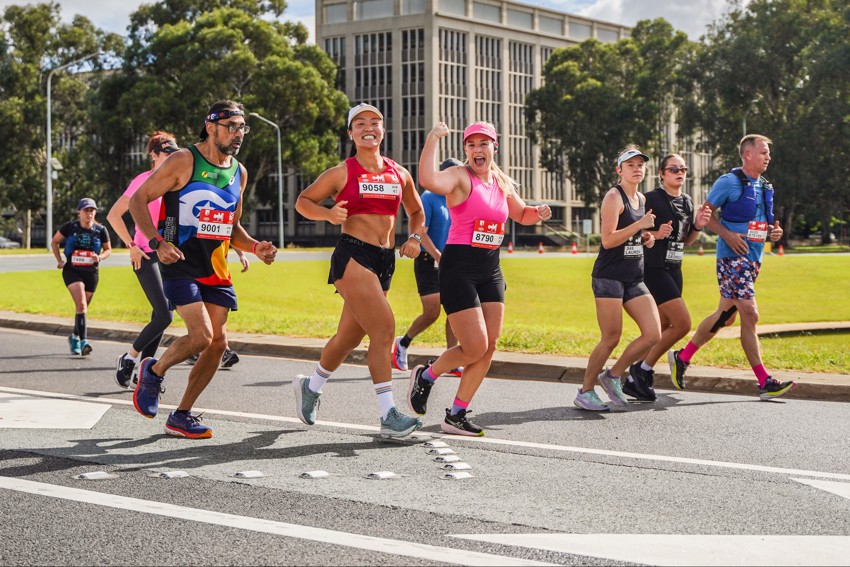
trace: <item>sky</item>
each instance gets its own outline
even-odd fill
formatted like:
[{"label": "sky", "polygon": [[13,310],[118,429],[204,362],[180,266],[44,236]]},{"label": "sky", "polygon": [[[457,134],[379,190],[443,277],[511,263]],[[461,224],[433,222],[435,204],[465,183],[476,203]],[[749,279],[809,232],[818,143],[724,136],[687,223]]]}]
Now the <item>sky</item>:
[{"label": "sky", "polygon": [[[664,17],[676,28],[685,32],[694,40],[704,33],[707,25],[728,11],[728,0],[525,0],[524,3],[584,16],[628,26],[634,25],[638,20]],[[63,21],[70,22],[75,14],[85,15],[99,28],[124,35],[129,21],[129,14],[143,3],[151,3],[151,0],[53,0],[60,3]],[[312,42],[315,32],[315,0],[291,0],[283,19],[300,21],[307,26]],[[39,0],[0,0],[0,9],[13,4],[23,5],[37,2]]]}]

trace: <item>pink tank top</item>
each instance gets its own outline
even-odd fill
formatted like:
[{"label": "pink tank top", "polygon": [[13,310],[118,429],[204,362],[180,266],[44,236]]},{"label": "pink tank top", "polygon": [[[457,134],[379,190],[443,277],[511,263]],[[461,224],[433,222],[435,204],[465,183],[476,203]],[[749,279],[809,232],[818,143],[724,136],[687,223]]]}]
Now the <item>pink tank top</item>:
[{"label": "pink tank top", "polygon": [[476,175],[466,169],[471,181],[471,190],[467,199],[462,203],[449,209],[451,220],[447,244],[460,244],[478,247],[495,249],[501,244],[504,237],[504,226],[509,214],[507,199],[494,177],[492,184],[486,184]]},{"label": "pink tank top", "polygon": [[[151,176],[154,170],[149,170],[138,175],[133,179],[123,195],[129,198],[133,196],[146,179]],[[133,241],[145,252],[149,253],[153,252],[149,245],[149,241],[137,227],[134,231]],[[159,220],[159,216],[162,198],[160,197],[148,203],[148,207],[152,222],[156,227]]]}]

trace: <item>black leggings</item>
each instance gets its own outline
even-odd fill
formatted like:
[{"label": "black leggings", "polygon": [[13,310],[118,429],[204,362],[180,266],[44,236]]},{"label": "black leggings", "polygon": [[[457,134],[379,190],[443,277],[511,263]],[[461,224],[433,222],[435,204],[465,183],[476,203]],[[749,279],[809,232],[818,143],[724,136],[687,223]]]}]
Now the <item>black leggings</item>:
[{"label": "black leggings", "polygon": [[156,253],[152,252],[147,254],[152,258],[148,260],[141,258],[141,267],[134,272],[153,310],[150,321],[143,329],[133,343],[133,349],[141,353],[141,359],[154,356],[159,346],[165,329],[171,324],[173,317],[172,308],[163,291],[163,285]]}]

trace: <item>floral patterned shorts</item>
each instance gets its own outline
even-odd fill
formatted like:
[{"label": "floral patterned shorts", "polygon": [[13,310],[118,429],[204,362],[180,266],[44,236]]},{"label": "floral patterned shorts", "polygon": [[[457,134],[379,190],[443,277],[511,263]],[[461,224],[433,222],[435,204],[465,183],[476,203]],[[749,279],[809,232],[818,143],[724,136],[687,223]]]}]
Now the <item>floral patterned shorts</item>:
[{"label": "floral patterned shorts", "polygon": [[729,299],[744,300],[754,299],[755,295],[754,285],[759,273],[761,264],[743,257],[726,257],[717,260],[716,271],[721,297]]}]

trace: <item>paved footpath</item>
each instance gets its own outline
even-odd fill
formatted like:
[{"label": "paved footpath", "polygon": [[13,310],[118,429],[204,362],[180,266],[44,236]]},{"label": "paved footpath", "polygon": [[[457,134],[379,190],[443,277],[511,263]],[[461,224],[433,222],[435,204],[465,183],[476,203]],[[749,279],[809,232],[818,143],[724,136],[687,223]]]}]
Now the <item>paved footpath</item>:
[{"label": "paved footpath", "polygon": [[[488,377],[496,378],[581,383],[588,359],[583,358],[504,352],[496,352]],[[318,359],[327,339],[308,339],[274,335],[265,335],[242,333],[229,333],[229,346],[240,353],[293,358],[313,361]],[[754,377],[749,369],[732,369],[693,365],[687,371],[686,382],[688,390],[752,395],[756,393]],[[783,380],[794,380],[799,385],[787,397],[821,400],[850,401],[850,374],[827,374],[783,371],[779,377]],[[0,311],[0,326],[67,336],[73,331],[71,317],[57,317]],[[142,327],[138,325],[89,319],[88,332],[90,339],[132,342]],[[761,335],[797,333],[804,331],[816,331],[850,329],[850,322],[759,326]],[[411,366],[436,357],[443,351],[439,348],[416,348],[409,358]],[[656,367],[656,387],[663,389],[672,389],[667,362],[663,360]],[[366,346],[362,345],[351,353],[346,362],[353,364],[366,364]],[[163,346],[186,332],[184,328],[172,327],[166,331]],[[722,330],[730,338],[736,336],[737,327]]]}]

